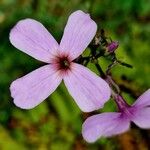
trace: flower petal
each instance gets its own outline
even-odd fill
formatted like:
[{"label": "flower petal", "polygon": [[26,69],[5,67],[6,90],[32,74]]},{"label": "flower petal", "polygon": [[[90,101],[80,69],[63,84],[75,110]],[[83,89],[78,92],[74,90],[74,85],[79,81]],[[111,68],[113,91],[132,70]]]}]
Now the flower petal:
[{"label": "flower petal", "polygon": [[133,107],[141,107],[150,106],[150,89],[149,89],[145,92],[143,93],[145,94],[143,94],[137,99],[133,105]]},{"label": "flower petal", "polygon": [[124,117],[123,117],[121,113],[103,113],[101,114],[95,115],[90,117],[86,119],[82,127],[82,134],[85,140],[90,143],[95,142],[98,138],[105,137],[110,137],[110,136],[119,134],[124,132],[128,130],[130,125],[130,121]]},{"label": "flower petal", "polygon": [[13,45],[17,48],[29,55],[41,61],[45,62],[49,62],[51,57],[55,54],[57,49],[58,49],[58,45],[54,38],[52,36],[43,25],[39,22],[35,20],[31,19],[25,19],[20,21],[19,21],[13,29],[11,30],[10,35],[10,40]]},{"label": "flower petal", "polygon": [[133,118],[132,116],[132,121],[138,126],[142,128],[146,128],[144,129],[150,128],[150,107],[146,107],[148,108],[137,109],[136,112],[135,111]]},{"label": "flower petal", "polygon": [[14,99],[14,103],[19,107],[24,109],[28,109],[32,108],[36,106],[48,97],[57,87],[60,83],[62,79],[59,75],[59,73],[55,71],[55,70],[52,65],[46,65],[30,73],[23,77],[16,80],[10,85],[11,95]]},{"label": "flower petal", "polygon": [[97,27],[96,23],[90,18],[89,14],[87,14],[79,10],[71,14],[69,18],[66,26],[64,32],[60,45],[60,50],[63,52],[68,54],[69,52],[69,55],[72,60],[76,58],[84,51],[91,41],[96,33]]},{"label": "flower petal", "polygon": [[87,68],[81,65],[74,63],[72,63],[71,67],[71,71],[64,77],[64,81],[66,86],[67,87],[69,92],[72,96],[82,111],[87,112],[93,111],[103,107],[104,103],[109,100],[110,96],[110,89],[108,84],[102,79],[92,72]]}]

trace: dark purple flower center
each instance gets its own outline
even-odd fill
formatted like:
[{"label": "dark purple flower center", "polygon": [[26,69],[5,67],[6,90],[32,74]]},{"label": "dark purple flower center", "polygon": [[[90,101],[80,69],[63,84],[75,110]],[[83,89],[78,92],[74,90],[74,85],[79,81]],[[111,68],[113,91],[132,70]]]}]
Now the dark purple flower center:
[{"label": "dark purple flower center", "polygon": [[70,68],[70,66],[71,62],[69,60],[67,56],[65,56],[57,58],[58,68],[58,69],[62,70],[66,70]]},{"label": "dark purple flower center", "polygon": [[69,68],[70,64],[70,62],[66,59],[64,59],[60,61],[60,68],[65,69]]}]

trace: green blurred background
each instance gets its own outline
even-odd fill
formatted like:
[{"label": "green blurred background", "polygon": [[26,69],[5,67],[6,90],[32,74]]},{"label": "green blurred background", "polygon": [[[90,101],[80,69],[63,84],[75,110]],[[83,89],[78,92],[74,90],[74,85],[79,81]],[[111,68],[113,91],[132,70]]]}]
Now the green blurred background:
[{"label": "green blurred background", "polygon": [[[120,42],[120,46],[117,51],[117,58],[133,65],[133,69],[118,66],[113,69],[113,77],[124,92],[123,94],[129,103],[131,103],[144,91],[149,88],[150,82],[150,29],[150,0],[68,0],[0,0],[0,150],[26,150],[30,149],[41,150],[127,150],[146,150],[150,149],[150,131],[138,129],[137,127],[133,127],[129,132],[110,138],[102,138],[93,144],[89,144],[84,141],[81,135],[81,127],[83,122],[87,116],[92,115],[80,112],[78,107],[69,95],[63,84],[46,100],[42,104],[31,110],[21,110],[14,105],[10,96],[9,86],[13,80],[26,74],[43,65],[42,63],[37,61],[18,50],[11,45],[9,41],[9,33],[11,28],[21,19],[28,18],[28,17],[33,18],[43,23],[56,39],[60,41],[68,16],[74,11],[80,9],[86,12],[89,12],[100,28],[104,28],[108,36]],[[112,111],[116,110],[115,104],[111,101],[107,103],[102,111]],[[100,61],[100,62],[104,70],[108,62],[104,59]],[[95,71],[95,69],[92,64],[89,64],[89,68]]]}]

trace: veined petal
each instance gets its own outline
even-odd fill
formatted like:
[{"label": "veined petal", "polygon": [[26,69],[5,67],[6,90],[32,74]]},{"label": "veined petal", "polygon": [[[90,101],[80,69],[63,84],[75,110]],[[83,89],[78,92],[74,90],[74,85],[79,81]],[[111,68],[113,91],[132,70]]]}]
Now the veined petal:
[{"label": "veined petal", "polygon": [[95,35],[96,34],[97,26],[95,22],[90,18],[89,14],[87,14],[79,10],[71,14],[66,25],[62,39],[60,45],[60,50],[61,52],[69,54],[69,55],[72,60],[76,58],[84,51],[91,41]]},{"label": "veined petal", "polygon": [[90,143],[95,142],[98,138],[105,137],[110,137],[110,136],[119,134],[124,132],[128,130],[130,125],[130,121],[126,118],[122,117],[122,114],[120,113],[104,113],[96,115],[90,117],[86,119],[82,127],[82,134],[85,140]]},{"label": "veined petal", "polygon": [[67,88],[69,92],[76,102],[82,111],[87,112],[93,111],[103,107],[104,103],[109,100],[110,96],[110,88],[108,84],[102,79],[95,74],[87,68],[81,65],[74,63],[72,63],[71,67],[71,71],[64,77],[64,81]]},{"label": "veined petal", "polygon": [[10,34],[10,40],[13,45],[17,48],[29,55],[41,61],[49,63],[50,62],[50,58],[54,56],[58,48],[58,45],[54,38],[52,36],[43,25],[39,22],[35,20],[31,19],[25,19],[20,21],[19,21],[11,31]]},{"label": "veined petal", "polygon": [[149,89],[141,95],[135,102],[133,105],[133,107],[138,107],[142,108],[140,107],[150,106],[150,89]]},{"label": "veined petal", "polygon": [[144,107],[146,108],[141,108],[140,110],[140,108],[135,111],[133,117],[132,116],[132,121],[138,126],[141,128],[148,129],[146,128],[150,128],[150,107]]},{"label": "veined petal", "polygon": [[28,109],[33,108],[39,104],[49,96],[57,87],[60,83],[62,79],[59,73],[60,72],[56,72],[52,65],[46,65],[30,73],[23,77],[18,79],[13,82],[12,83],[10,87],[11,93],[11,95],[14,99],[14,103],[19,107],[24,109]]}]

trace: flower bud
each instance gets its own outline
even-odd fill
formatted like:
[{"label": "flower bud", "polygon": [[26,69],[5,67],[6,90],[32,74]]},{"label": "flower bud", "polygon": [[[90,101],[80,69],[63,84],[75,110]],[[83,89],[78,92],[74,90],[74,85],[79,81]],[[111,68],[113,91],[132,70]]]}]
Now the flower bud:
[{"label": "flower bud", "polygon": [[113,53],[118,47],[119,46],[119,42],[117,41],[113,41],[109,44],[108,44],[107,48],[109,53]]}]

